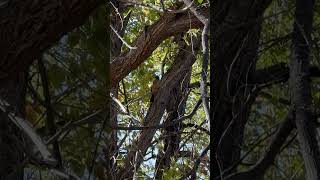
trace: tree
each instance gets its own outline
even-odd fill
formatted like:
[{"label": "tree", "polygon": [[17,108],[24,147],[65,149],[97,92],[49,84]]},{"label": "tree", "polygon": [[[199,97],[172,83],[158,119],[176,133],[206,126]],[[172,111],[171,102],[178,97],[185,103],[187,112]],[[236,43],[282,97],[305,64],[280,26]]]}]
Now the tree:
[{"label": "tree", "polygon": [[245,85],[254,76],[257,59],[257,55],[262,23],[263,14],[270,2],[268,1],[255,2],[250,0],[248,1],[234,2],[230,1],[222,2],[216,2],[213,6],[213,14],[211,18],[211,25],[216,25],[212,32],[212,43],[211,92],[211,97],[216,97],[215,101],[211,101],[211,112],[213,132],[214,135],[212,145],[214,149],[212,149],[213,165],[213,177],[217,177],[222,172],[240,159],[241,145],[243,141],[244,128],[249,116],[251,107],[257,95],[254,84],[250,86]]},{"label": "tree", "polygon": [[292,44],[292,54],[290,70],[291,96],[292,102],[291,107],[294,111],[296,125],[298,133],[298,137],[301,148],[306,170],[306,179],[320,179],[320,150],[317,140],[317,132],[311,109],[312,99],[309,78],[310,74],[309,61],[309,51],[311,40],[311,34],[313,22],[313,13],[314,1],[304,2],[297,0],[296,5],[295,17]]},{"label": "tree", "polygon": [[[22,112],[13,118],[24,117],[24,111],[26,107],[26,118],[37,130],[37,135],[31,131],[36,139],[42,139],[47,142],[40,145],[50,144],[56,144],[48,147],[55,157],[61,156],[61,161],[59,166],[38,159],[27,152],[33,147],[13,148],[10,144],[22,141],[16,138],[4,144],[5,149],[1,157],[11,157],[15,162],[3,161],[1,175],[8,176],[7,166],[12,169],[23,161],[27,162],[19,169],[20,173],[11,173],[16,177],[9,177],[15,179],[22,178],[24,166],[33,171],[40,165],[52,170],[48,172],[42,172],[38,175],[49,178],[50,172],[55,172],[61,176],[72,176],[73,172],[78,175],[91,176],[106,178],[100,170],[114,170],[110,155],[118,154],[121,147],[116,149],[109,149],[99,144],[103,141],[108,142],[115,139],[106,137],[104,133],[117,135],[112,129],[121,129],[118,125],[110,123],[106,103],[108,99],[108,68],[104,58],[108,59],[108,47],[105,37],[108,32],[100,30],[106,27],[105,21],[101,21],[101,7],[104,2],[97,1],[79,2],[75,1],[62,3],[54,2],[33,5],[27,8],[26,4],[34,4],[30,2],[22,2],[10,1],[4,8],[2,12],[4,16],[2,34],[14,31],[16,34],[10,34],[1,41],[2,50],[0,54],[3,55],[1,70],[3,80],[9,80],[14,86],[4,87],[2,92],[10,92],[12,100],[5,97],[5,93],[2,98],[11,105],[18,101],[13,109]],[[118,17],[111,17],[112,41],[112,61],[111,65],[112,79],[112,89],[116,89],[117,85],[127,74],[135,69],[165,40],[172,36],[187,32],[189,28],[196,28],[202,26],[201,22],[185,8],[172,13],[166,13],[160,12],[161,18],[157,18],[159,11],[147,10],[155,15],[150,22],[154,23],[144,32],[137,36],[135,46],[139,45],[136,51],[127,51],[125,41],[130,41],[134,36],[122,38],[124,32],[119,25]],[[159,114],[158,110],[159,104],[169,103],[169,99],[166,95],[174,93],[166,90],[164,86],[169,85],[173,91],[179,90],[176,86],[190,70],[190,66],[195,62],[195,53],[180,52],[189,60],[183,63],[183,59],[177,60],[171,73],[166,74],[167,79],[159,92],[159,96],[164,93],[166,99],[155,102],[154,108],[158,114],[150,113],[150,118],[158,116],[156,122],[150,121],[150,125],[159,122],[164,110]],[[133,3],[113,2],[112,6],[116,16],[120,13],[130,16],[130,11],[135,11]],[[6,107],[3,114],[4,119],[2,129],[6,132],[3,139],[15,134],[8,127],[15,127],[6,115],[10,110]],[[25,136],[25,128],[17,131],[16,137]],[[154,134],[150,133],[150,127],[141,132],[152,138]],[[95,8],[94,18],[84,21]],[[25,76],[19,76],[25,83],[14,76],[17,71]],[[120,163],[118,175],[122,176],[121,169],[125,169]],[[106,155],[106,159],[98,159],[99,155]],[[180,4],[172,9],[177,9],[185,5]],[[173,44],[174,50],[169,52],[175,54],[177,50]],[[192,31],[193,42],[197,39]],[[132,161],[129,152],[128,163]],[[86,130],[78,130],[80,125]],[[143,27],[138,24],[134,24],[138,28]],[[163,72],[169,65],[164,65]],[[12,46],[8,45],[13,42],[17,42]],[[33,64],[36,59],[39,64]],[[13,56],[12,51],[18,52]],[[150,37],[147,41],[143,37]],[[157,31],[163,34],[156,35]],[[52,47],[61,38],[59,43]],[[169,2],[170,9],[173,4]],[[81,27],[73,29],[84,23]],[[197,50],[194,46],[191,50]],[[132,65],[126,65],[130,61]],[[141,146],[145,150],[149,148]],[[24,34],[19,36],[20,31]],[[122,45],[124,50],[120,51]],[[42,132],[43,128],[48,130]],[[24,40],[28,38],[28,43]],[[95,75],[90,75],[93,71]],[[98,133],[98,137],[94,136]],[[62,38],[68,32],[68,34]]]},{"label": "tree", "polygon": [[1,49],[0,53],[1,57],[1,84],[0,99],[9,103],[10,107],[6,112],[1,111],[1,148],[1,164],[0,169],[1,179],[23,179],[23,171],[24,153],[26,144],[22,144],[23,135],[13,122],[8,119],[7,113],[12,113],[24,118],[25,93],[27,78],[26,72],[33,61],[40,58],[42,53],[51,46],[65,34],[74,28],[82,24],[91,12],[104,2],[93,0],[83,2],[78,0],[65,2],[49,1],[39,3],[34,1],[25,1],[23,2],[14,0],[3,3],[1,9],[1,36],[0,45]]},{"label": "tree", "polygon": [[[245,1],[238,2],[228,1],[218,1],[213,4],[213,13],[211,19],[212,30],[211,59],[211,97],[215,98],[211,103],[211,111],[213,139],[211,154],[214,162],[212,172],[214,178],[219,180],[222,176],[228,179],[262,179],[267,173],[269,168],[276,159],[276,154],[283,152],[281,148],[292,131],[294,122],[297,127],[299,140],[305,161],[306,179],[317,179],[318,166],[317,161],[319,148],[316,142],[317,134],[314,123],[316,116],[310,111],[312,102],[318,101],[316,97],[311,98],[310,87],[310,78],[318,76],[317,67],[309,67],[308,57],[311,42],[310,35],[312,27],[312,2],[303,2],[297,1],[292,6],[287,3],[286,7],[296,7],[295,23],[293,33],[288,34],[287,29],[278,31],[278,34],[286,33],[289,35],[281,35],[268,42],[268,37],[273,34],[273,26],[268,23],[270,17],[272,22],[283,21],[282,25],[276,23],[278,27],[288,27],[288,18],[291,19],[290,10],[282,12],[290,12],[280,18],[272,9],[281,6],[281,4],[275,4],[270,1],[261,1],[257,2]],[[248,154],[241,157],[245,150],[244,145],[247,138],[245,135],[252,116],[257,110],[259,114],[269,108],[263,102],[260,106],[260,97],[267,98],[277,97],[264,91],[279,92],[278,90],[265,89],[281,84],[285,91],[288,87],[285,83],[289,77],[290,70],[290,96],[286,92],[280,95],[290,97],[291,105],[289,110],[282,111],[281,114],[287,114],[284,121],[279,126],[268,147],[261,157],[254,163],[242,171],[238,170]],[[285,52],[284,57],[289,58],[285,55],[290,49],[286,42],[291,36],[293,40],[292,55],[290,68],[284,63],[289,61],[281,59],[283,53],[272,48],[278,48]],[[261,65],[266,66],[273,58],[272,53],[278,54],[275,58],[280,63],[261,69]],[[288,106],[290,102],[280,97],[279,102],[272,102],[273,108],[278,103]],[[280,177],[270,174],[272,178]],[[301,110],[301,106],[306,107]]]},{"label": "tree", "polygon": [[[223,1],[191,0],[173,1],[136,0],[86,1],[51,2],[19,1],[12,0],[0,4],[1,22],[0,37],[0,82],[0,147],[0,179],[137,179],[141,178],[172,179],[271,179],[318,179],[319,155],[317,124],[319,99],[318,86],[320,71],[317,66],[319,39],[318,2],[298,0],[294,2],[261,0]],[[151,90],[155,75],[159,77],[157,93],[153,93],[154,97],[150,102]],[[208,68],[210,47],[210,66]]]}]

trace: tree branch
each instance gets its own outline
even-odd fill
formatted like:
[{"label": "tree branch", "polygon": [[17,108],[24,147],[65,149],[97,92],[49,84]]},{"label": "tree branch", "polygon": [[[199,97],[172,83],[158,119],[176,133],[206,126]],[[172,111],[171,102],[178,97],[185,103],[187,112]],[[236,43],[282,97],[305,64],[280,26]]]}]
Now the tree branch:
[{"label": "tree branch", "polygon": [[[279,63],[263,69],[256,70],[249,83],[252,84],[261,84],[259,85],[268,84],[274,84],[288,81],[289,77],[289,66],[285,63]],[[309,76],[310,78],[315,77],[320,77],[320,69],[316,66],[312,66],[309,68],[310,74]]]},{"label": "tree branch", "polygon": [[314,0],[296,0],[296,6],[292,42],[291,56],[290,63],[290,80],[289,85],[290,89],[291,107],[295,112],[295,120],[301,152],[305,166],[306,174],[305,178],[311,180],[320,179],[320,149],[317,136],[318,134],[314,121],[312,121],[312,99],[310,82],[309,78],[310,70],[310,50],[312,46],[312,40],[311,36],[313,23],[314,9]]},{"label": "tree branch", "polygon": [[227,180],[234,180],[253,179],[257,180],[261,178],[262,178],[266,171],[272,164],[273,163],[276,156],[281,150],[282,145],[284,144],[287,138],[290,134],[294,127],[294,123],[292,122],[293,118],[292,115],[294,115],[290,111],[285,120],[284,120],[274,136],[274,137],[264,155],[253,167],[246,171],[233,174],[232,174],[224,179]]},{"label": "tree branch", "polygon": [[[111,75],[112,73],[111,82],[113,87],[122,79],[126,76],[132,71],[136,69],[145,59],[151,55],[154,50],[158,47],[161,42],[171,36],[184,32],[191,28],[199,28],[203,25],[196,17],[185,12],[185,13],[174,14],[166,13],[161,17],[159,21],[149,27],[146,32],[142,32],[131,46],[138,47],[123,54],[113,60],[111,64]],[[202,9],[202,11],[206,12],[206,9]]]},{"label": "tree branch", "polygon": [[[146,126],[150,126],[159,125],[161,118],[170,99],[170,94],[171,90],[181,82],[192,65],[195,61],[195,55],[191,53],[191,47],[188,47],[187,51],[180,51],[177,57],[182,57],[177,59],[160,82],[160,87],[154,101],[151,105],[147,114],[144,121],[146,124]],[[124,160],[124,165],[120,168],[118,172],[118,176],[120,179],[131,178],[133,175],[135,167],[139,167],[143,160],[143,158],[149,147],[155,133],[157,129],[146,129],[141,131],[139,136],[132,144],[132,146]],[[195,43],[195,47],[199,46],[200,41],[197,39]]]},{"label": "tree branch", "polygon": [[[41,78],[43,90],[44,98],[45,98],[44,105],[46,109],[46,127],[48,131],[48,135],[51,136],[55,134],[56,132],[56,127],[54,119],[54,112],[52,108],[51,98],[49,90],[49,87],[48,78],[45,66],[42,60],[43,59],[38,59],[38,66]],[[57,159],[58,163],[57,162],[57,167],[61,168],[62,166],[62,162],[59,144],[57,140],[56,139],[53,143],[53,154],[56,159]]]},{"label": "tree branch", "polygon": [[60,1],[46,0],[42,1],[30,0],[21,1],[17,0],[11,0],[7,7],[1,9],[0,14],[1,18],[0,25],[0,35],[1,39],[0,44],[0,79],[5,78],[12,74],[26,70],[31,63],[36,59],[39,58],[42,53],[60,39],[64,35],[68,32],[84,23],[92,11],[104,2],[100,0],[76,0]]}]

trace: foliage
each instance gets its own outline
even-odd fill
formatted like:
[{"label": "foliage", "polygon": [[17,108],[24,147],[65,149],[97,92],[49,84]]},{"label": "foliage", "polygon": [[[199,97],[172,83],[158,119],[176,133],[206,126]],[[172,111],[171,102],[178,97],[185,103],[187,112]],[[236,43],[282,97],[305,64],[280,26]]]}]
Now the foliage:
[{"label": "foliage", "polygon": [[[44,53],[43,57],[47,70],[53,111],[58,129],[69,122],[81,119],[100,109],[105,109],[109,107],[108,73],[109,53],[110,49],[108,39],[110,35],[106,30],[108,26],[106,16],[108,12],[104,6],[95,11],[85,24],[69,33],[53,47]],[[151,88],[155,73],[161,77],[168,72],[179,52],[179,46],[175,41],[174,37],[169,37],[160,44],[142,64],[119,82],[117,92],[113,94],[124,106],[129,114],[117,113],[118,126],[141,126],[150,106]],[[243,162],[238,166],[238,170],[245,170],[257,161],[265,151],[272,135],[280,123],[285,117],[289,108],[278,99],[289,99],[287,82],[263,89],[262,91],[272,96],[258,96],[251,110],[244,136],[244,143],[241,147],[241,154],[244,158]],[[111,119],[106,118],[109,114],[105,112],[94,118],[90,123],[78,125],[68,131],[59,139],[64,168],[80,177],[87,177],[93,162],[100,161],[104,155],[104,150],[109,144],[106,140],[112,129],[103,125],[110,123]],[[259,60],[257,64],[257,69],[262,69],[281,62],[287,63],[290,56],[290,35],[292,29],[294,6],[293,2],[277,0],[273,2],[267,10],[264,17],[259,49]],[[163,175],[163,179],[179,179],[192,170],[194,163],[209,143],[209,135],[195,127],[186,127],[181,134],[180,150],[191,152],[190,156],[181,158],[173,157],[169,168],[166,169]],[[265,175],[265,179],[275,180],[288,179],[304,179],[304,170],[298,144],[294,133],[288,139],[286,147],[281,151],[273,165]],[[30,79],[27,97],[27,118],[34,126],[48,140],[48,133],[40,131],[45,127],[46,109],[43,105],[44,94],[36,62],[30,69],[29,74]],[[125,29],[123,37],[126,42],[132,45],[144,30],[145,26],[149,26],[157,22],[163,14],[152,8],[144,6],[129,6],[121,15],[130,17]],[[144,161],[137,174],[142,179],[153,178],[157,156],[164,147],[162,134],[163,130],[158,129],[148,150]],[[116,158],[118,165],[122,165],[134,139],[138,137],[139,130],[119,130],[117,134],[118,139],[119,151]],[[319,20],[320,4],[317,1],[313,37],[315,46],[312,50],[313,64],[318,66],[320,41]],[[191,113],[201,95],[199,87],[190,88],[185,109],[185,115]],[[199,83],[202,61],[202,56],[199,50],[196,55],[196,61],[192,67],[190,84]],[[202,105],[191,118],[184,121],[185,124],[191,123],[209,129],[208,123],[203,123],[205,119],[204,111]],[[57,179],[47,169],[30,165],[28,171],[34,178]],[[202,161],[197,171],[197,177],[204,179],[209,179],[209,162],[207,154],[207,160]],[[314,80],[312,86],[315,107],[319,106],[320,98],[318,80]],[[188,45],[192,44],[191,38],[199,35],[201,30],[191,29],[183,36],[184,40]],[[161,0],[144,0],[143,4],[151,4],[161,8]],[[176,2],[169,0],[164,2],[167,8],[176,6]],[[122,45],[121,50],[123,54],[131,51],[126,45]],[[197,5],[202,5],[208,2],[204,0],[197,0]],[[170,112],[166,112],[162,118],[163,122]]]}]

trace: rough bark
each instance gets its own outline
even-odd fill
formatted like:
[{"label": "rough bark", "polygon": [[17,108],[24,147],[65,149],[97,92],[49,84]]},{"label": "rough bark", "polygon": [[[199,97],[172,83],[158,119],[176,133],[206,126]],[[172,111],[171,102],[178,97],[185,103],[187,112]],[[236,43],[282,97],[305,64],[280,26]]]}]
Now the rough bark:
[{"label": "rough bark", "polygon": [[[137,47],[137,49],[133,49],[117,57],[112,61],[111,66],[112,82],[112,86],[115,86],[119,81],[125,77],[132,71],[138,67],[145,59],[151,55],[154,50],[158,47],[161,42],[171,36],[179,34],[185,32],[191,28],[198,28],[204,25],[196,18],[196,17],[185,12],[176,14],[170,13],[165,13],[159,20],[159,21],[149,27],[146,32],[141,33],[132,45]],[[204,11],[206,9],[201,9]]]},{"label": "rough bark", "polygon": [[[156,179],[157,179],[161,180],[163,175],[164,171],[170,168],[171,161],[179,151],[179,146],[181,137],[182,123],[176,123],[173,125],[171,125],[165,128],[164,129],[164,133],[163,131],[162,135],[164,138],[164,145],[163,152],[160,152],[157,157],[156,164],[156,170],[155,175],[156,173]],[[186,89],[180,89],[180,87],[176,87],[172,92],[171,96],[171,100],[168,106],[171,108],[167,108],[168,116],[165,121],[166,123],[170,123],[174,120],[179,118],[179,116],[183,115],[184,107],[182,110],[181,106],[185,106],[185,102],[186,102],[183,95],[184,95]],[[186,87],[186,83],[184,83],[184,87]],[[179,108],[180,105],[180,110]]]},{"label": "rough bark", "polygon": [[84,22],[93,10],[104,2],[100,0],[88,0],[84,1],[80,0],[72,0],[68,1],[58,0],[46,0],[42,1],[30,0],[23,1],[15,0],[10,0],[7,7],[1,9],[0,14],[1,18],[0,23],[0,74],[0,79],[13,75],[17,72],[23,72],[33,61],[41,56],[42,52],[50,47],[64,35],[68,32],[84,23]]},{"label": "rough bark", "polygon": [[[155,178],[161,180],[163,175],[164,171],[165,170],[170,168],[171,161],[179,151],[180,138],[182,129],[182,123],[176,123],[165,128],[162,134],[164,138],[164,146],[163,151],[158,154],[156,162]],[[170,123],[184,114],[185,105],[187,100],[186,96],[190,80],[191,70],[191,66],[189,71],[181,84],[173,88],[170,94],[170,100],[166,108],[167,114],[168,112],[168,117],[166,118],[165,123]],[[178,60],[185,57],[182,56],[177,56],[175,61],[180,61]],[[187,47],[184,42],[184,46],[181,47],[181,49],[185,49]]]},{"label": "rough bark", "polygon": [[317,141],[317,136],[316,127],[312,118],[312,114],[311,105],[312,101],[309,77],[310,72],[309,71],[310,61],[309,54],[311,43],[311,36],[313,17],[314,0],[296,0],[296,6],[294,28],[294,32],[292,38],[292,46],[290,70],[290,87],[291,103],[292,107],[295,111],[295,118],[300,146],[305,165],[306,175],[306,179],[311,180],[316,180],[320,179],[320,150]]},{"label": "rough bark", "polygon": [[212,39],[211,43],[211,61],[210,76],[211,110],[210,115],[212,120],[210,125],[212,134],[211,139],[212,144],[210,152],[213,159],[211,167],[211,177],[219,177],[221,172],[239,160],[240,156],[240,149],[243,139],[243,134],[250,110],[251,105],[254,101],[254,96],[250,95],[253,86],[247,86],[248,81],[254,73],[257,56],[257,50],[260,36],[262,16],[265,8],[268,6],[269,1],[255,1],[251,0],[237,1],[216,1],[213,5],[213,11],[210,23]]},{"label": "rough bark", "polygon": [[[146,126],[150,126],[159,125],[162,116],[169,102],[170,98],[170,94],[173,88],[177,86],[184,78],[192,65],[195,61],[195,56],[191,52],[190,46],[186,51],[182,51],[177,55],[184,57],[175,62],[172,66],[160,81],[160,87],[154,101],[151,105],[145,118]],[[124,165],[119,168],[118,175],[119,179],[132,178],[134,173],[134,167],[139,168],[154,136],[156,129],[152,128],[141,130],[139,137],[132,143],[132,146],[124,160]],[[194,47],[198,46],[200,42],[197,38],[194,42]]]},{"label": "rough bark", "polygon": [[[14,112],[21,116],[23,115],[24,94],[25,90],[23,86],[25,81],[24,74],[30,64],[36,59],[40,58],[42,53],[60,39],[64,35],[68,32],[84,23],[84,22],[92,11],[104,2],[100,0],[88,0],[84,1],[78,0],[63,1],[49,0],[42,1],[30,0],[23,1],[15,0],[10,0],[5,6],[1,7],[0,16],[1,16],[0,25],[0,84],[0,97],[10,103]],[[1,148],[0,153],[1,162],[0,171],[1,179],[23,179],[23,150],[20,131],[11,124],[7,119],[5,114],[1,113],[1,127],[0,144]]]},{"label": "rough bark", "polygon": [[[108,132],[109,133],[105,140],[106,145],[103,150],[104,152],[104,160],[105,176],[112,180],[116,179],[115,174],[117,167],[116,159],[118,154],[118,149],[117,142],[118,138],[117,135],[118,131],[115,129],[113,129]],[[108,27],[109,23],[113,26],[122,37],[123,34],[128,21],[126,18],[123,23],[120,18],[118,13],[122,14],[123,11],[125,11],[125,7],[120,4],[121,3],[112,2],[115,7],[109,5],[107,12],[111,12],[111,16],[107,17],[109,22],[107,25]],[[112,58],[118,56],[121,52],[122,41],[117,37],[117,35],[108,28],[108,32],[110,35],[111,53],[110,64]],[[110,120],[109,124],[112,126],[116,126],[118,123],[117,112],[113,100],[110,104]],[[117,84],[114,88],[110,86],[110,93],[116,98],[118,98],[118,90],[119,86]],[[121,25],[125,26],[121,31]]]}]

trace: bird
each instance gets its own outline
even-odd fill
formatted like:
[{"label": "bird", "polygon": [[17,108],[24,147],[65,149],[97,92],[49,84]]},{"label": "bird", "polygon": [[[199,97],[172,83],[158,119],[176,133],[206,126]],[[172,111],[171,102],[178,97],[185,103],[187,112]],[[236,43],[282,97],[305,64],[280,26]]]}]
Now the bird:
[{"label": "bird", "polygon": [[154,100],[158,92],[159,88],[159,78],[160,80],[159,76],[155,75],[154,76],[155,80],[153,82],[151,88],[151,96],[150,101],[151,103],[155,101]]}]

